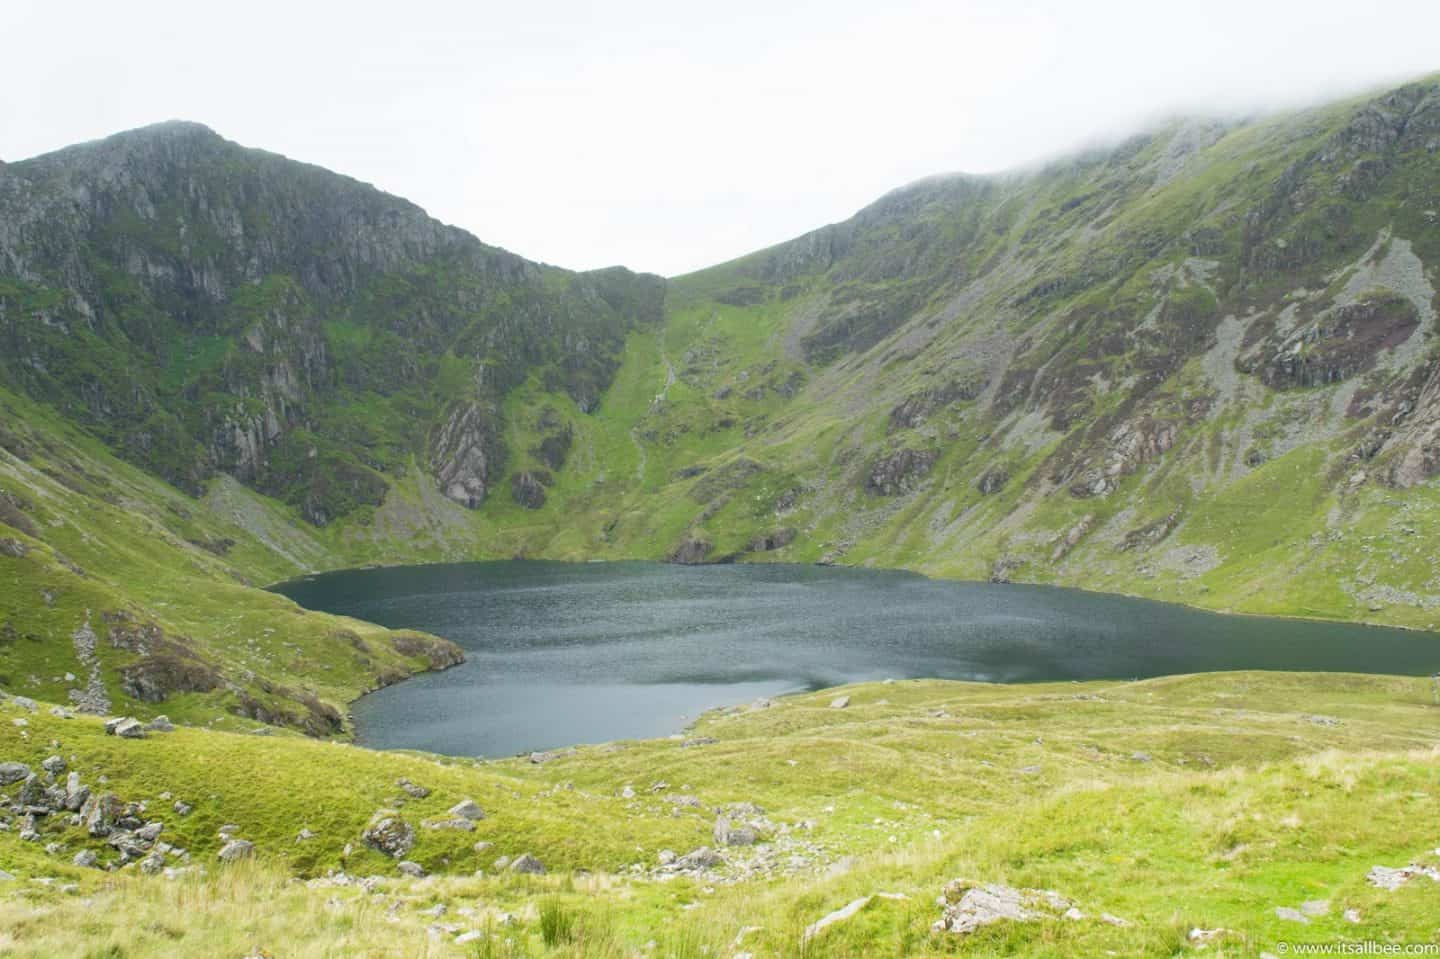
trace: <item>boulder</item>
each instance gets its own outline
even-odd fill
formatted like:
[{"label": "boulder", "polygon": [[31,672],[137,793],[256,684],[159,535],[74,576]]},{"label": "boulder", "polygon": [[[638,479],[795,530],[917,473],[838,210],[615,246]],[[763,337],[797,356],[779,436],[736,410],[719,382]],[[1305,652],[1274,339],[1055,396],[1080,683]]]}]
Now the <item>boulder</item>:
[{"label": "boulder", "polygon": [[464,818],[455,817],[446,819],[432,820],[425,822],[425,828],[433,830],[475,831],[474,821]]},{"label": "boulder", "polygon": [[174,724],[163,714],[152,719],[149,723],[145,724],[144,728],[149,731],[162,732],[173,732],[175,728]]},{"label": "boulder", "polygon": [[109,836],[124,807],[114,794],[107,793],[98,796],[93,794],[86,799],[79,812],[82,824],[90,835],[96,837]]},{"label": "boulder", "polygon": [[23,781],[33,774],[30,767],[18,762],[5,762],[0,764],[0,787]]},{"label": "boulder", "polygon": [[397,864],[397,869],[403,874],[410,877],[419,879],[427,877],[427,872],[423,867],[416,863],[411,861],[402,861]]},{"label": "boulder", "polygon": [[146,734],[144,726],[137,720],[133,718],[125,718],[114,727],[113,732],[117,737],[135,739],[144,738]]},{"label": "boulder", "polygon": [[224,845],[218,854],[218,858],[225,863],[232,863],[253,857],[254,847],[251,842],[240,839],[232,839]]},{"label": "boulder", "polygon": [[397,816],[377,814],[361,835],[362,841],[371,848],[394,859],[402,859],[414,845],[415,832],[413,827]]},{"label": "boulder", "polygon": [[542,875],[546,871],[544,865],[535,857],[528,853],[524,853],[509,864],[509,870],[516,873]]},{"label": "boulder", "polygon": [[745,846],[752,845],[759,839],[755,830],[747,825],[733,823],[728,816],[722,815],[717,818],[713,830],[714,841],[721,846]]},{"label": "boulder", "polygon": [[482,808],[471,799],[467,798],[449,809],[448,813],[452,816],[474,821],[482,820],[487,817]]},{"label": "boulder", "polygon": [[851,699],[849,695],[842,695],[832,700],[829,705],[831,709],[845,709],[850,705]]},{"label": "boulder", "polygon": [[75,866],[85,868],[90,868],[97,867],[98,857],[94,851],[87,849],[79,852],[74,856],[72,861]]},{"label": "boulder", "polygon": [[43,770],[57,777],[65,773],[67,765],[64,759],[57,755],[52,755],[43,760],[41,764]]},{"label": "boulder", "polygon": [[1021,889],[1001,884],[978,884],[961,879],[946,884],[942,898],[943,908],[942,917],[933,924],[934,931],[968,934],[983,926],[1003,921],[1022,922],[1062,916],[1073,904],[1051,890]]},{"label": "boulder", "polygon": [[421,799],[427,798],[430,794],[431,790],[426,787],[416,784],[407,778],[402,777],[397,781],[397,785],[410,796],[414,798]]}]

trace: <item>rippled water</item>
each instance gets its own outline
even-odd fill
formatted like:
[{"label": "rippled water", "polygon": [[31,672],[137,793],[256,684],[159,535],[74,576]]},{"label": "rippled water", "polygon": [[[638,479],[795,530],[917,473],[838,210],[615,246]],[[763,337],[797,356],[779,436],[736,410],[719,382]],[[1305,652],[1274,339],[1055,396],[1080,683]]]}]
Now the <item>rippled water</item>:
[{"label": "rippled water", "polygon": [[446,672],[426,674],[367,696],[353,708],[360,740],[370,746],[492,756],[570,744],[673,734],[705,709],[777,694],[874,679],[926,677],[999,681],[1123,678],[1217,670],[1272,669],[1424,674],[1440,670],[1440,636],[1365,626],[1218,615],[1167,604],[1055,588],[937,581],[902,572],[777,565],[685,567],[633,562],[580,564],[509,561],[350,571],[309,577],[276,588],[304,606],[442,635],[464,646],[469,662]]}]

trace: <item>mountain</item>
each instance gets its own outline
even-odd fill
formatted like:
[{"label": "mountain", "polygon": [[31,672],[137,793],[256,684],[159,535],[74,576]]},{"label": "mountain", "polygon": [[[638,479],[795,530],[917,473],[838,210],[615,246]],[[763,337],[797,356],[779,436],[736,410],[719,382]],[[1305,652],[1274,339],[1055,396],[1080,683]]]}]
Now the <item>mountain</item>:
[{"label": "mountain", "polygon": [[0,262],[5,380],[96,433],[116,451],[191,494],[222,472],[279,498],[316,526],[383,501],[391,474],[413,457],[440,478],[444,495],[469,507],[479,506],[504,468],[500,405],[509,390],[532,375],[589,409],[609,382],[624,335],[634,325],[660,321],[663,283],[619,270],[580,275],[528,262],[428,218],[418,207],[341,176],[233,144],[195,123],[166,123],[8,166],[0,178]]},{"label": "mountain", "polygon": [[[252,587],[311,570],[349,565],[510,556],[826,562],[905,567],[943,576],[1067,584],[1247,611],[1434,625],[1440,589],[1426,544],[1440,534],[1440,376],[1434,342],[1440,222],[1440,78],[1341,103],[1253,120],[1180,120],[1107,147],[1008,175],[934,177],[894,191],[849,219],[780,245],[670,282],[620,269],[578,274],[526,261],[432,220],[413,205],[332,173],[230,143],[201,126],[167,123],[0,168],[0,574],[17,584],[0,596],[5,678],[49,699],[83,696],[89,675],[108,700],[189,717],[337,728],[313,717],[383,680],[454,657],[435,640],[336,623]],[[125,637],[143,625],[166,637],[165,665],[138,666],[157,651]]]}]

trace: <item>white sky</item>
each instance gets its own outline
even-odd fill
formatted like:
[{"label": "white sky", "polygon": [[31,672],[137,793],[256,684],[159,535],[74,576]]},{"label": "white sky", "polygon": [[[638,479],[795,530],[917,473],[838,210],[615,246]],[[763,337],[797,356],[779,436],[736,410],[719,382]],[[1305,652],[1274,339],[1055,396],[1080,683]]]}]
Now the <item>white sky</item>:
[{"label": "white sky", "polygon": [[202,121],[230,139],[329,167],[416,201],[437,217],[528,257],[579,269],[620,263],[671,275],[719,262],[845,217],[891,188],[933,172],[1001,170],[1129,129],[1163,113],[1247,109],[1319,98],[1440,69],[1440,0],[1202,0],[1188,3],[950,0],[831,0],[827,2],[638,0],[523,0],[204,3],[199,0],[0,0],[0,159],[14,160],[162,119]]}]

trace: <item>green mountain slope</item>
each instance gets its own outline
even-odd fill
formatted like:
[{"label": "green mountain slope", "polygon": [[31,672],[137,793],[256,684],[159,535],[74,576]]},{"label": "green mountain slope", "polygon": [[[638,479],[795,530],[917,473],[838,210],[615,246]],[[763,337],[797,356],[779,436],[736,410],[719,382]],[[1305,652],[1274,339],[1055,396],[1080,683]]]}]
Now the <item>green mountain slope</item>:
[{"label": "green mountain slope", "polygon": [[[433,221],[412,205],[335,174],[233,144],[194,124],[165,124],[0,167],[0,667],[11,689],[83,703],[91,673],[115,709],[336,731],[335,710],[367,688],[455,653],[375,632],[383,648],[324,617],[306,618],[256,586],[312,570],[354,565],[516,556],[825,562],[903,566],[935,575],[1061,583],[1239,610],[1434,626],[1440,587],[1429,546],[1440,534],[1440,393],[1434,340],[1440,223],[1440,79],[1321,108],[1245,121],[1184,121],[1046,166],[1000,176],[939,176],[895,191],[841,224],[671,282],[618,269],[580,274],[528,262]],[[161,630],[178,665],[143,667],[152,650],[127,638],[137,623]],[[148,669],[159,678],[145,692],[125,676]]]},{"label": "green mountain slope", "polygon": [[1426,544],[1436,539],[1435,270],[1440,251],[1440,82],[1430,79],[1375,97],[1247,123],[1184,122],[1043,168],[999,177],[939,177],[900,189],[843,223],[670,284],[663,333],[638,332],[600,416],[577,441],[607,453],[580,483],[561,481],[557,515],[596,517],[586,534],[557,528],[540,550],[571,556],[618,553],[711,560],[731,557],[907,566],[938,575],[1067,583],[1234,609],[1432,625],[1438,592]]}]

